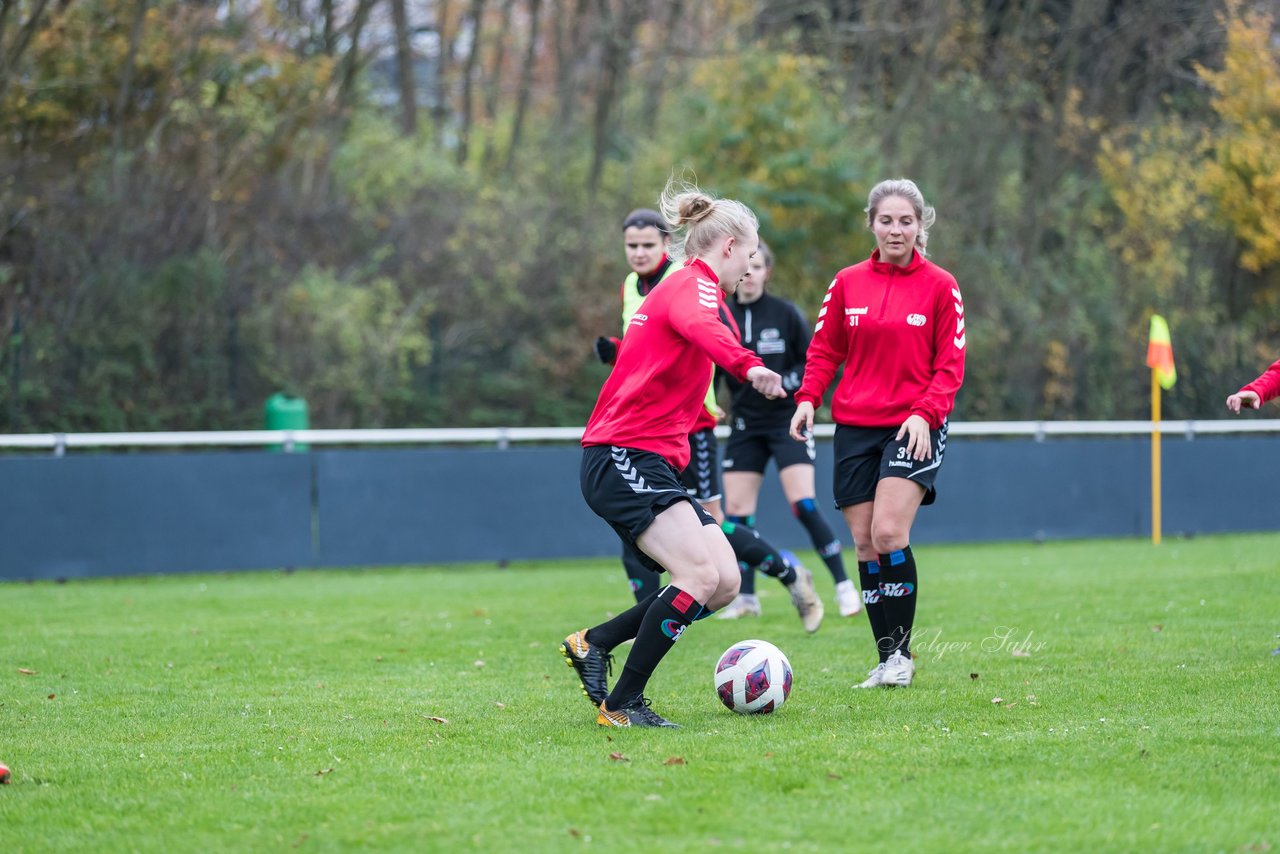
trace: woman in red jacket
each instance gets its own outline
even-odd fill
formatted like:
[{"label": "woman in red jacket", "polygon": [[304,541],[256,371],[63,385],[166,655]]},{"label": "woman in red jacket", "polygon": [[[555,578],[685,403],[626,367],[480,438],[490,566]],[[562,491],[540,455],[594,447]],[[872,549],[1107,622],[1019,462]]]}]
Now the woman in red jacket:
[{"label": "woman in red jacket", "polygon": [[[570,634],[562,644],[563,655],[578,674],[585,694],[598,706],[597,723],[602,726],[674,726],[651,709],[643,691],[653,670],[694,619],[731,601],[738,592],[740,574],[734,552],[719,525],[690,495],[679,476],[690,459],[689,434],[699,416],[715,364],[768,397],[785,397],[780,375],[766,368],[756,354],[742,347],[734,333],[720,319],[725,294],[734,292],[759,244],[757,217],[743,204],[730,200],[715,200],[695,188],[673,180],[663,192],[661,210],[668,222],[687,231],[683,243],[686,265],[650,293],[631,318],[618,349],[615,368],[605,382],[584,433],[580,480],[584,498],[651,570],[670,573],[670,583],[607,622]],[[635,641],[612,692],[606,685],[610,651],[632,637]]]},{"label": "woman in red jacket", "polygon": [[936,216],[912,180],[898,179],[880,182],[870,191],[866,214],[878,246],[869,259],[839,272],[826,293],[806,359],[806,368],[790,430],[793,439],[804,442],[811,433],[815,412],[841,363],[845,371],[832,399],[832,419],[836,422],[834,496],[854,539],[864,602],[881,661],[858,687],[909,686],[915,673],[909,645],[915,612],[917,570],[910,544],[911,527],[919,507],[936,499],[934,484],[946,445],[947,420],[963,378],[966,337],[962,296],[953,276],[925,258],[928,231]]},{"label": "woman in red jacket", "polygon": [[1280,396],[1280,360],[1277,360],[1261,375],[1227,398],[1226,405],[1232,412],[1239,414],[1242,408],[1248,408],[1259,409],[1265,403]]}]

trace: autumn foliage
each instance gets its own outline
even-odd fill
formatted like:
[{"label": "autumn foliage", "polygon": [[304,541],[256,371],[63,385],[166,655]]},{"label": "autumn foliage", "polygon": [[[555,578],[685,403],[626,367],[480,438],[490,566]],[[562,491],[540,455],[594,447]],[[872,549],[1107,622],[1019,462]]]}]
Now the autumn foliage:
[{"label": "autumn foliage", "polygon": [[751,203],[779,260],[773,290],[813,313],[832,274],[870,251],[862,214],[867,188],[883,177],[913,176],[940,212],[929,248],[964,287],[972,335],[958,419],[1141,418],[1146,324],[1153,311],[1170,320],[1181,378],[1165,402],[1166,418],[1216,416],[1223,396],[1280,352],[1280,70],[1273,8],[1267,3],[1148,0],[1109,4],[977,0],[788,4],[667,0],[384,0],[208,3],[171,0],[22,0],[0,4],[0,432],[255,427],[266,396],[283,389],[307,397],[317,427],[583,423],[603,375],[588,342],[617,327],[616,288],[626,271],[615,226],[626,209],[652,204],[668,174],[687,170],[709,189]]}]

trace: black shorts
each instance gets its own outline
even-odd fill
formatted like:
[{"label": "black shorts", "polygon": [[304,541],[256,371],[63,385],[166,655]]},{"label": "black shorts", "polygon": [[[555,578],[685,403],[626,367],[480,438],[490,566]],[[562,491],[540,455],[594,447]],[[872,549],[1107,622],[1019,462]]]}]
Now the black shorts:
[{"label": "black shorts", "polygon": [[707,502],[722,498],[717,442],[713,428],[705,428],[689,434],[690,454],[690,462],[679,476],[689,495],[699,502]]},{"label": "black shorts", "polygon": [[739,422],[735,420],[734,426],[726,445],[722,467],[724,471],[764,473],[770,458],[774,460],[779,471],[797,464],[815,465],[816,451],[812,436],[805,442],[798,442],[790,437],[788,424],[773,428],[743,429],[739,427]]},{"label": "black shorts", "polygon": [[580,484],[582,493],[590,509],[610,524],[626,547],[634,551],[646,567],[661,572],[665,569],[641,550],[636,540],[652,523],[658,514],[679,501],[691,501],[704,526],[718,524],[696,501],[692,501],[672,465],[659,455],[647,451],[599,445],[584,447],[580,471]]},{"label": "black shorts", "polygon": [[900,441],[895,439],[900,427],[863,427],[837,425],[834,440],[835,463],[833,482],[836,508],[841,508],[873,500],[878,482],[884,477],[903,477],[919,483],[926,491],[921,505],[932,504],[936,499],[935,479],[943,460],[949,424],[944,420],[941,429],[929,431],[933,454],[931,459],[916,461],[906,455],[907,438]]}]

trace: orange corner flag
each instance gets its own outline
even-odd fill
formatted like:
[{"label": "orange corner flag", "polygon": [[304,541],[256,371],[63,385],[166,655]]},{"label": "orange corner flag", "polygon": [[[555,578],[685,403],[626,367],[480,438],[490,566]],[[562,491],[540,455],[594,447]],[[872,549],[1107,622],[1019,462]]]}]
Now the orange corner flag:
[{"label": "orange corner flag", "polygon": [[1155,370],[1160,386],[1166,390],[1172,388],[1177,378],[1168,324],[1161,315],[1153,315],[1150,324],[1149,340],[1146,361],[1147,366]]}]

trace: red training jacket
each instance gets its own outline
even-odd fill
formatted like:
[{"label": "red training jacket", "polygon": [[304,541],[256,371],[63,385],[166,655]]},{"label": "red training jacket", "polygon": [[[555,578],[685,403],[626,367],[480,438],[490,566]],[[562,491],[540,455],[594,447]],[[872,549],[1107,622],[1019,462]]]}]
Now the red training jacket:
[{"label": "red training jacket", "polygon": [[899,426],[913,413],[921,416],[937,430],[953,408],[955,395],[963,381],[966,339],[963,301],[954,276],[916,252],[905,268],[880,261],[878,248],[868,260],[841,270],[828,288],[807,354],[804,381],[794,396],[797,402],[808,401],[817,409],[841,362],[845,369],[832,401],[832,416],[838,424],[871,427]]},{"label": "red training jacket", "polygon": [[680,471],[688,465],[690,453],[688,436],[704,407],[703,402],[715,363],[745,383],[747,370],[763,364],[759,357],[741,346],[735,334],[720,319],[724,296],[714,272],[701,260],[694,260],[653,290],[633,315],[618,350],[617,363],[604,384],[581,441],[583,446],[608,445],[651,451],[662,456]]},{"label": "red training jacket", "polygon": [[1280,360],[1276,360],[1262,375],[1240,389],[1240,391],[1252,391],[1258,394],[1260,399],[1260,405],[1280,396]]}]

